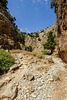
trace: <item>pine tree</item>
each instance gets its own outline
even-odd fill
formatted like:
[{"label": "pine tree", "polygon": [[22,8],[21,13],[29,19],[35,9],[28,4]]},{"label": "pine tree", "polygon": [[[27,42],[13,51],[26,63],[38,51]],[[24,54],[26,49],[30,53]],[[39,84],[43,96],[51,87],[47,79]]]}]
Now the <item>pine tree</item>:
[{"label": "pine tree", "polygon": [[44,49],[50,49],[51,51],[50,55],[51,54],[52,54],[55,47],[55,39],[54,41],[55,37],[55,34],[54,36],[52,31],[50,31],[48,35],[48,37],[47,41],[44,45]]}]

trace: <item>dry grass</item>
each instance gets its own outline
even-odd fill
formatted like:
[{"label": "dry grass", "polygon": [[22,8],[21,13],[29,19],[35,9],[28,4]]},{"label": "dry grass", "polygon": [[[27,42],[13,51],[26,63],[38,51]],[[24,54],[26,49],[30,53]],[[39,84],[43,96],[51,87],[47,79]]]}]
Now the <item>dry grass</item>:
[{"label": "dry grass", "polygon": [[49,66],[39,66],[41,67],[37,67],[36,70],[42,72],[47,73],[49,69]]},{"label": "dry grass", "polygon": [[23,53],[24,54],[33,56],[38,58],[43,59],[45,58],[45,54],[44,56],[42,52],[31,52],[23,50],[16,49],[18,50],[11,50],[10,52],[11,54],[16,53]]}]

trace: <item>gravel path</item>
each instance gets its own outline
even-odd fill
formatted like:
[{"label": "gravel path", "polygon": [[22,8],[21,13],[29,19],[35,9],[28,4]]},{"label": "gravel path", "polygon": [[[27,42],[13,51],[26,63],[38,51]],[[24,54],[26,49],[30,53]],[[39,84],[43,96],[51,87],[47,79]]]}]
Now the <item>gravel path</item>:
[{"label": "gravel path", "polygon": [[13,53],[12,55],[14,56],[16,61],[14,66],[10,68],[9,72],[0,78],[0,100],[67,100],[67,66],[59,57],[49,56],[45,56],[45,59],[40,59],[32,55],[30,55],[23,53]]}]

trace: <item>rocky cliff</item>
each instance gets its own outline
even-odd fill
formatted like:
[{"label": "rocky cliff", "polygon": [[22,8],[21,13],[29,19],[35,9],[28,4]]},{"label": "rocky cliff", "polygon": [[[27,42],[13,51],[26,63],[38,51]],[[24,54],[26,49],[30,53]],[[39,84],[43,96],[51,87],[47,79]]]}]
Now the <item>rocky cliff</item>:
[{"label": "rocky cliff", "polygon": [[[34,52],[39,51],[40,52],[44,50],[43,44],[47,41],[48,34],[51,30],[53,33],[54,34],[57,36],[57,32],[56,25],[53,25],[49,27],[40,31],[36,32],[30,35],[28,34],[26,34],[25,39],[25,45],[28,46],[32,46]],[[36,34],[37,32],[38,36],[36,36]]]},{"label": "rocky cliff", "polygon": [[10,17],[12,20],[12,17],[8,11],[3,7],[1,6],[1,2],[0,4],[0,48],[9,49],[20,49],[20,46],[18,42],[17,41],[17,31],[16,33],[14,22],[9,19]]},{"label": "rocky cliff", "polygon": [[67,0],[56,0],[55,3],[55,10],[57,17],[57,23],[58,37],[58,47],[60,56],[66,63],[67,61]]}]

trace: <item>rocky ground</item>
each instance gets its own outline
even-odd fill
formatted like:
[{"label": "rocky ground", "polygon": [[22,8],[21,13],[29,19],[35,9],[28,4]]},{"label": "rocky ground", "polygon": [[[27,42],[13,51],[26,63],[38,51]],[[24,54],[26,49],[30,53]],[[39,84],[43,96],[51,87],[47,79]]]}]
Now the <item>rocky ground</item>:
[{"label": "rocky ground", "polygon": [[10,69],[7,74],[6,74],[2,76],[0,76],[0,100],[67,100],[67,64],[64,63],[59,57],[53,56],[45,56],[45,58],[41,59],[43,58],[37,58],[36,56],[20,52],[13,52],[12,54],[15,58],[15,63]]}]

